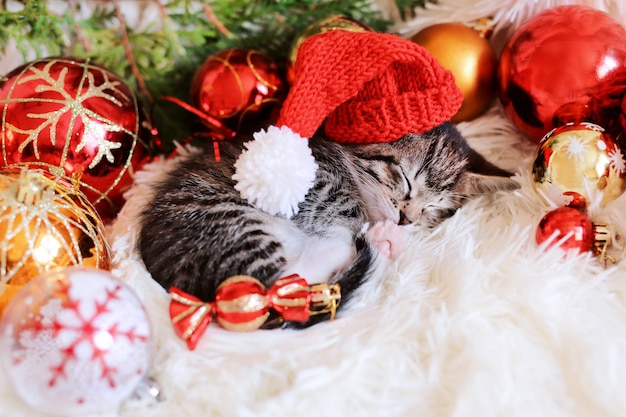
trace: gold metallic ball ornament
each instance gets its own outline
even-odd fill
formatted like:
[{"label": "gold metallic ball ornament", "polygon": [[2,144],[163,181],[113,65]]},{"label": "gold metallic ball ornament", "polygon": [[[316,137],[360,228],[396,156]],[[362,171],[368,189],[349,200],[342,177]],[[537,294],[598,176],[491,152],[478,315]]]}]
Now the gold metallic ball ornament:
[{"label": "gold metallic ball ornament", "polygon": [[490,42],[486,38],[485,33],[461,23],[454,22],[437,24],[427,27],[411,37],[412,41],[422,46],[432,54],[444,68],[448,69],[454,74],[456,83],[465,98],[459,111],[451,120],[456,123],[471,120],[481,115],[489,108],[496,96],[496,86],[497,56]]},{"label": "gold metallic ball ornament", "polygon": [[0,312],[21,287],[42,274],[57,268],[78,265],[103,269],[110,269],[110,251],[104,236],[104,226],[94,207],[78,189],[78,185],[50,174],[41,170],[18,167],[0,169]]},{"label": "gold metallic ball ornament", "polygon": [[544,136],[536,152],[532,170],[534,186],[541,196],[559,206],[569,206],[581,208],[597,201],[603,206],[619,197],[626,189],[626,161],[622,150],[612,138],[600,126],[590,123],[571,123],[554,129]]}]

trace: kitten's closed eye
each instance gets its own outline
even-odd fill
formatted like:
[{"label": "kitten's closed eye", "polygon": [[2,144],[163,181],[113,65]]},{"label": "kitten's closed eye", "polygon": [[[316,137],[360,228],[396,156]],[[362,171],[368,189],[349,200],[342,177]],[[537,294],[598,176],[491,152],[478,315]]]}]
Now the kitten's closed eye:
[{"label": "kitten's closed eye", "polygon": [[421,198],[417,197],[407,201],[402,204],[399,210],[399,225],[407,225],[412,224],[419,227],[431,228],[439,224],[446,219],[452,216],[461,205],[460,199],[449,193],[441,194],[437,194],[430,190],[424,190],[420,193]]}]

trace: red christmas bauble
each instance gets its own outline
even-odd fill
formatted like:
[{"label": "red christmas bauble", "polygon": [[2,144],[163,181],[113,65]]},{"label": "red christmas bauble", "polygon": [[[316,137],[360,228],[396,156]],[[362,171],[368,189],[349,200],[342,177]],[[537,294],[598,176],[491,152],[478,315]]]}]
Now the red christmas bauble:
[{"label": "red christmas bauble", "polygon": [[[532,140],[538,142],[550,129],[569,122],[591,121],[611,130],[619,114],[626,76],[626,30],[606,13],[586,6],[574,5],[556,7],[540,13],[523,24],[507,42],[501,54],[498,65],[498,94],[507,114],[518,129]],[[617,94],[620,100],[611,99]]]},{"label": "red christmas bauble", "polygon": [[562,249],[567,250],[574,249],[581,252],[586,251],[592,251],[594,243],[594,230],[593,225],[589,218],[579,210],[569,207],[560,207],[547,213],[540,221],[536,231],[536,242],[540,244],[551,238],[556,233],[555,237],[552,241],[552,245],[559,244]]},{"label": "red christmas bauble", "polygon": [[0,139],[2,147],[2,166],[23,165],[45,169],[55,175],[71,177],[79,180],[81,190],[97,210],[103,221],[111,220],[123,204],[123,193],[133,182],[134,172],[141,168],[149,159],[150,143],[150,131],[136,97],[131,88],[112,72],[87,60],[68,57],[56,57],[37,60],[18,67],[0,80],[0,103],[2,111],[0,122]]},{"label": "red christmas bauble", "polygon": [[256,131],[264,123],[273,123],[277,118],[277,113],[286,95],[287,87],[277,64],[267,56],[257,51],[237,48],[231,48],[210,56],[197,71],[192,82],[191,91],[191,97],[194,105],[217,122],[206,122],[209,128],[219,127],[221,122],[230,129],[240,133]]},{"label": "red christmas bauble", "polygon": [[217,320],[220,325],[225,328],[232,331],[250,331],[258,329],[262,325],[263,325],[269,316],[269,302],[266,296],[266,292],[265,288],[261,282],[254,278],[249,276],[240,275],[228,278],[218,286],[215,299],[215,311]]}]

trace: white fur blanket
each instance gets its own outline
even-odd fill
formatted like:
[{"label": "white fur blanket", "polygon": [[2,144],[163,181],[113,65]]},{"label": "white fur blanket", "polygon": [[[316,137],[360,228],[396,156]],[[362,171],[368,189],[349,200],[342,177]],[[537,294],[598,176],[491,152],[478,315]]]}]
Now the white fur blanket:
[{"label": "white fur blanket", "polygon": [[[151,372],[161,391],[160,402],[131,402],[119,410],[120,416],[226,416],[230,417],[323,416],[626,416],[626,257],[619,243],[613,247],[619,263],[605,267],[589,254],[564,258],[558,249],[546,250],[537,246],[533,237],[540,218],[551,208],[535,193],[531,178],[531,164],[536,145],[520,135],[505,116],[496,100],[486,115],[458,126],[473,146],[494,162],[516,173],[522,189],[473,200],[432,233],[414,233],[403,256],[362,288],[356,301],[333,322],[325,322],[304,331],[277,330],[235,334],[212,324],[193,352],[174,333],[168,317],[168,294],[151,280],[133,246],[137,231],[134,220],[136,212],[149,193],[148,185],[163,171],[165,162],[152,164],[139,174],[125,206],[107,234],[114,252],[114,274],[132,286],[142,300],[154,327],[155,348]],[[393,30],[408,36],[427,25],[448,21],[468,22],[487,15],[494,15],[497,25],[493,38],[497,49],[522,21],[550,6],[576,2],[558,0],[443,0],[420,11],[414,21],[399,23]],[[609,223],[616,234],[626,235],[626,196],[592,212],[594,221]],[[12,392],[5,375],[0,373],[0,416],[36,416]],[[583,3],[609,12],[622,23],[626,23],[626,4],[621,0],[590,0]],[[391,17],[393,10],[381,2]]]}]

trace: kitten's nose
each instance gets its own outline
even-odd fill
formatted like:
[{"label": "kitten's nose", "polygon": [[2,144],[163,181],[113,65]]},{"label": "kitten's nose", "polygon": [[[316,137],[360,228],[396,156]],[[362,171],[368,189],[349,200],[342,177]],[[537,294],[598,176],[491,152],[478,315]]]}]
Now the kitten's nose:
[{"label": "kitten's nose", "polygon": [[407,225],[412,223],[412,220],[402,211],[400,211],[399,214],[399,218],[398,225]]}]

